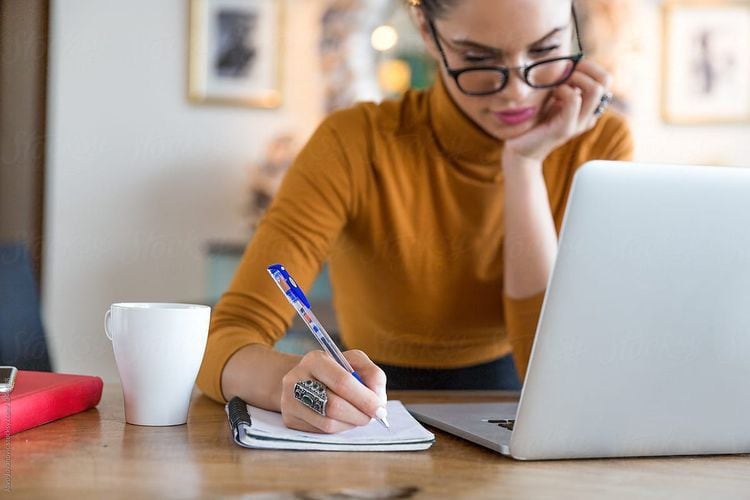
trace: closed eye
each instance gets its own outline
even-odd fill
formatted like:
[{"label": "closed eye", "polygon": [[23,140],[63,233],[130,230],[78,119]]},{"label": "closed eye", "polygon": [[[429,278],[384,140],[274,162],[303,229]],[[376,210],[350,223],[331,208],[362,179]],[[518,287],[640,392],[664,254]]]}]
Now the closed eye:
[{"label": "closed eye", "polygon": [[[467,63],[472,63],[476,64],[479,63],[497,62],[497,56],[489,54],[466,54],[462,56],[462,60]],[[549,54],[560,48],[560,45],[552,45],[554,46],[541,47],[532,49],[528,52],[535,57],[541,57]]]},{"label": "closed eye", "polygon": [[554,46],[543,47],[532,49],[531,48],[530,53],[534,55],[539,56],[548,54],[552,52],[560,47],[558,44]]},{"label": "closed eye", "polygon": [[469,63],[479,63],[486,62],[490,60],[494,59],[494,56],[488,55],[474,55],[468,54],[463,56],[463,61]]}]

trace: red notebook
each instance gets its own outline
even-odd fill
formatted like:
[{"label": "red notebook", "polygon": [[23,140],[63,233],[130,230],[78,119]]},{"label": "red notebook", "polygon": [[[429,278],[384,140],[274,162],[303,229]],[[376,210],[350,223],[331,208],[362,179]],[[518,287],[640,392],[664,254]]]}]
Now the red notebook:
[{"label": "red notebook", "polygon": [[[103,382],[101,377],[19,370],[16,378],[15,385],[10,395],[10,435],[95,407],[99,402],[102,394]],[[0,433],[4,434],[6,428],[7,404],[7,396],[0,393]]]}]

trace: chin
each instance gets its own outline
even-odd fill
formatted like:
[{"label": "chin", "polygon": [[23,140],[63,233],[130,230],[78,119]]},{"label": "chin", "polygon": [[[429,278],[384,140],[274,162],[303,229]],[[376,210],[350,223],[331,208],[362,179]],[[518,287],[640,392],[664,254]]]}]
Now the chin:
[{"label": "chin", "polygon": [[495,122],[493,128],[483,127],[485,131],[498,140],[505,141],[513,139],[522,135],[531,129],[532,129],[535,123],[532,123],[526,124],[521,124],[514,126],[499,125]]}]

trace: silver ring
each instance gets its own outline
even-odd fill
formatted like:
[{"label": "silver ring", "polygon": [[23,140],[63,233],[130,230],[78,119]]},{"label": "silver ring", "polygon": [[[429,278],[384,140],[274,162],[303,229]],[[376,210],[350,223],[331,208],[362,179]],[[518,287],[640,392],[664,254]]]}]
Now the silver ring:
[{"label": "silver ring", "polygon": [[595,117],[599,117],[606,109],[612,100],[614,95],[610,92],[606,92],[601,98],[599,103],[593,113]]},{"label": "silver ring", "polygon": [[324,384],[316,380],[304,380],[296,383],[294,387],[294,397],[304,405],[322,416],[326,416],[326,405],[328,401],[327,394],[327,389]]}]

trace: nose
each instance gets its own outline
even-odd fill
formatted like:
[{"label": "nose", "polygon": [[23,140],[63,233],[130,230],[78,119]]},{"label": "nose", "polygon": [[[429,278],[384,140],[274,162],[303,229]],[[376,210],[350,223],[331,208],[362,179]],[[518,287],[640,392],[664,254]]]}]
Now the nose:
[{"label": "nose", "polygon": [[523,79],[523,68],[513,68],[510,72],[508,81],[505,88],[500,94],[507,100],[515,102],[524,102],[533,90]]}]

